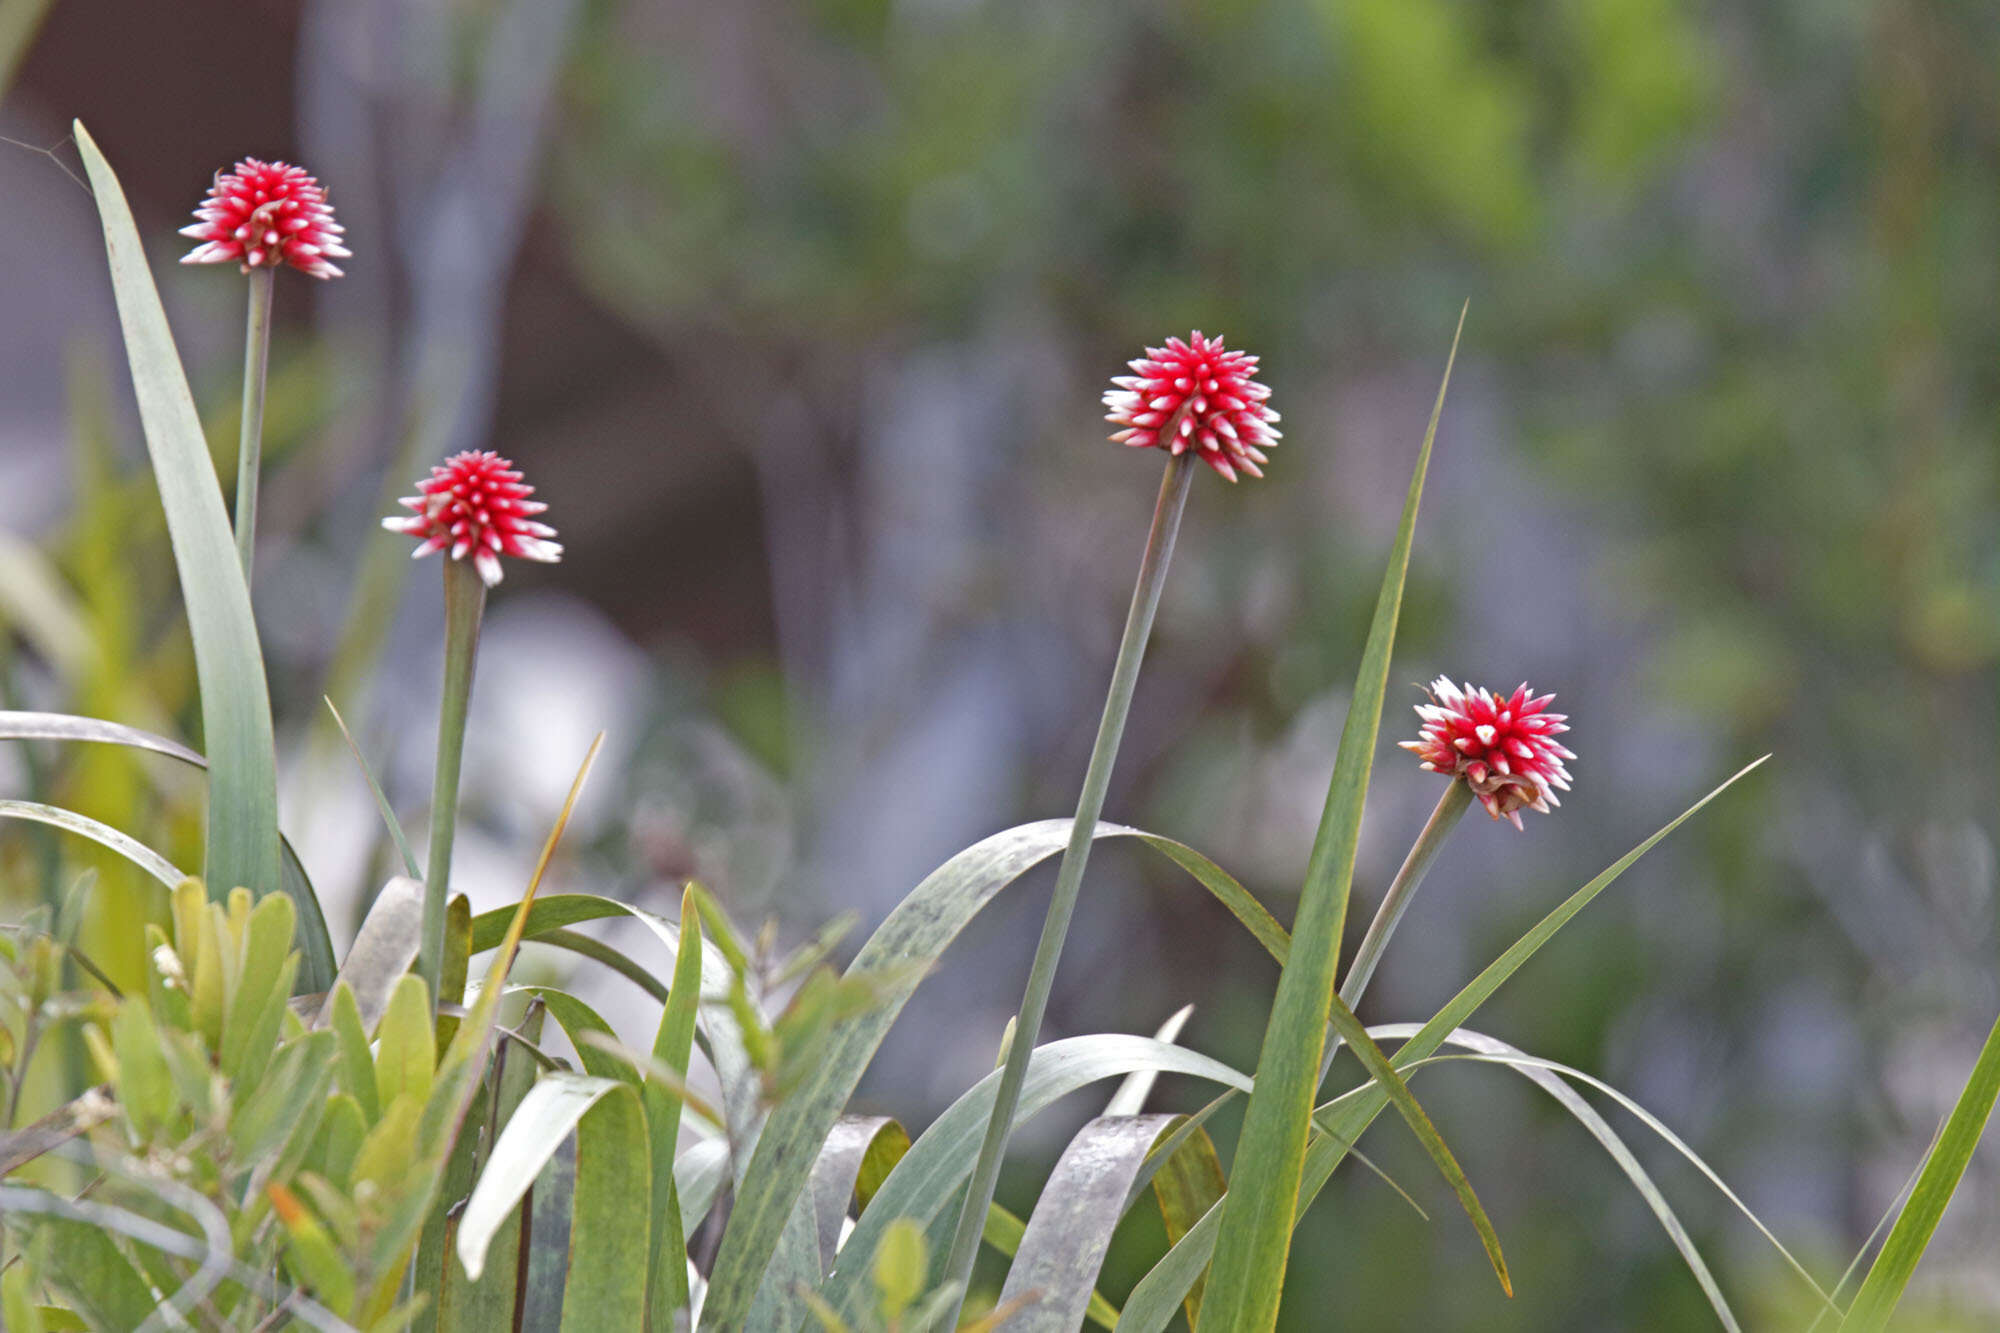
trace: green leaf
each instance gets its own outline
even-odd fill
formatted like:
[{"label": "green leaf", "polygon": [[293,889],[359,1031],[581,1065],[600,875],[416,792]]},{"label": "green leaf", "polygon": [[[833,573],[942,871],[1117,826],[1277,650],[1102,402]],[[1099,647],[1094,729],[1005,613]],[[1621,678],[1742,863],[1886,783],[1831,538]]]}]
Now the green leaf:
[{"label": "green leaf", "polygon": [[1354,1050],[1374,1082],[1404,1118],[1409,1127],[1453,1189],[1468,1217],[1473,1223],[1504,1292],[1512,1297],[1512,1285],[1497,1235],[1462,1168],[1402,1078],[1346,1004],[1335,995],[1331,1010],[1331,1022],[1344,1041]]},{"label": "green leaf", "polygon": [[[986,903],[1025,872],[1067,844],[1071,820],[1050,820],[1023,825],[994,835],[959,853],[919,884],[877,929],[848,968],[848,976],[895,971],[898,979],[886,987],[880,1003],[834,1029],[816,1066],[771,1114],[740,1181],[735,1206],[712,1276],[703,1316],[705,1329],[742,1329],[807,1182],[817,1153],[894,1021],[928,969]],[[1100,822],[1095,837],[1132,836],[1165,853],[1166,843],[1197,859],[1198,853],[1136,830]],[[1205,885],[1234,881],[1214,867]],[[858,1318],[861,1311],[844,1307],[843,1317]]]},{"label": "green leaf", "polygon": [[894,1324],[925,1289],[929,1262],[928,1248],[922,1229],[908,1219],[899,1218],[888,1224],[877,1252],[873,1268],[873,1281],[876,1291],[878,1312],[883,1324]]},{"label": "green leaf", "polygon": [[121,1004],[111,1026],[111,1038],[117,1066],[116,1093],[141,1144],[149,1142],[155,1132],[164,1127],[176,1104],[171,1074],[147,1005],[134,1000]]},{"label": "green leaf", "polygon": [[[461,1264],[446,1258],[439,1302],[438,1327],[458,1333],[475,1333],[516,1328],[517,1286],[529,1238],[523,1208],[516,1206],[498,1228],[488,1246],[489,1264],[481,1280],[468,1279]],[[530,1052],[509,1041],[496,1053],[492,1111],[474,1155],[473,1180],[484,1168],[494,1140],[510,1121],[533,1082],[538,1067]],[[516,1029],[529,1041],[539,1040],[545,1013],[543,1006],[531,1003]],[[447,1256],[455,1255],[459,1214],[455,1207],[443,1249]]]},{"label": "green leaf", "polygon": [[[174,741],[149,732],[98,719],[63,714],[26,712],[0,712],[0,739],[45,739],[116,744],[164,755],[199,768],[207,768],[203,756]],[[334,970],[331,940],[314,890],[289,840],[281,837],[281,887],[297,909],[296,939],[303,956],[297,979],[297,993],[318,993],[331,989]]]},{"label": "green leaf", "polygon": [[189,878],[158,853],[117,830],[80,814],[56,807],[34,802],[14,800],[0,800],[0,817],[27,820],[51,825],[88,838],[117,852],[170,889]]},{"label": "green leaf", "polygon": [[195,653],[210,774],[205,878],[215,896],[241,885],[261,896],[281,889],[274,745],[267,683],[247,588],[207,444],[137,232],[117,178],[80,121],[73,130],[100,212],[113,284],[140,416],[168,525]]},{"label": "green leaf", "polygon": [[1133,1185],[1155,1146],[1181,1119],[1171,1115],[1107,1116],[1090,1121],[1071,1141],[1042,1190],[999,1298],[1000,1305],[1020,1304],[1006,1324],[1011,1333],[1070,1333],[1084,1322],[1101,1266]]},{"label": "green leaf", "polygon": [[652,1196],[645,1116],[641,1098],[629,1085],[619,1085],[601,1097],[577,1125],[576,1170],[571,1219],[570,1256],[561,1323],[562,1333],[594,1333],[606,1329],[638,1329],[644,1326],[649,1263],[653,1251],[648,1214]]},{"label": "green leaf", "polygon": [[144,1279],[103,1229],[80,1222],[56,1218],[39,1223],[36,1230],[46,1231],[49,1242],[46,1278],[95,1329],[137,1329],[154,1313],[157,1303]]},{"label": "green leaf", "polygon": [[912,1146],[908,1134],[898,1122],[885,1116],[843,1116],[831,1131],[815,1163],[810,1184],[815,1219],[821,1279],[832,1266],[846,1218],[866,1176],[868,1197]]},{"label": "green leaf", "polygon": [[1456,335],[1413,474],[1350,701],[1324,811],[1307,869],[1292,933],[1294,949],[1281,973],[1232,1170],[1232,1189],[1222,1202],[1220,1230],[1202,1314],[1202,1329],[1246,1333],[1275,1328],[1290,1244],[1293,1210],[1306,1152],[1312,1104],[1332,1001],[1353,868],[1414,533],[1415,522],[1457,345]]},{"label": "green leaf", "polygon": [[[1735,783],[1767,761],[1767,755],[1744,767],[1612,864],[1550,912],[1475,977],[1399,1050],[1390,1063],[1401,1072],[1434,1053],[1502,984],[1589,903],[1665,837]],[[1205,1272],[1215,1249],[1222,1208],[1219,1204],[1200,1219],[1141,1280],[1123,1304],[1119,1333],[1157,1333],[1166,1328],[1185,1296]],[[1308,1148],[1296,1215],[1302,1215],[1347,1152],[1387,1102],[1379,1088],[1370,1083],[1355,1096],[1315,1115],[1315,1137]]]},{"label": "green leaf", "polygon": [[1875,1333],[1886,1328],[1978,1144],[2000,1092],[2000,1021],[1996,1021],[1925,1165],[1841,1325],[1842,1333]]},{"label": "green leaf", "polygon": [[[863,1280],[890,1220],[905,1216],[927,1227],[934,1219],[950,1224],[979,1149],[1001,1076],[997,1069],[960,1097],[910,1148],[870,1200],[836,1259],[833,1271],[819,1289],[827,1302],[849,1321],[859,1321],[870,1308]],[[1251,1086],[1246,1076],[1206,1056],[1150,1038],[1118,1034],[1103,1034],[1053,1041],[1033,1051],[1022,1093],[1017,1123],[1022,1123],[1060,1098],[1103,1079],[1121,1077],[1142,1068],[1191,1075],[1245,1091]]]},{"label": "green leaf", "polygon": [[379,813],[400,856],[406,875],[412,879],[421,879],[423,873],[415,857],[402,828],[384,792],[337,708],[330,699],[325,699],[327,707],[356,761],[375,801]]},{"label": "green leaf", "polygon": [[352,989],[343,981],[337,985],[329,1002],[331,1009],[330,1026],[336,1035],[342,1089],[354,1098],[367,1123],[372,1124],[379,1116],[381,1104],[377,1095],[377,1078],[368,1032],[363,1024]]},{"label": "green leaf", "polygon": [[460,1219],[455,1250],[467,1274],[476,1280],[483,1274],[488,1243],[562,1142],[597,1105],[618,1089],[631,1090],[625,1081],[558,1071],[544,1076],[531,1087],[496,1140]]},{"label": "green leaf", "polygon": [[[1190,1228],[1220,1200],[1226,1189],[1226,1179],[1213,1143],[1205,1129],[1198,1129],[1180,1149],[1170,1154],[1154,1177],[1153,1188],[1162,1216],[1163,1226],[1169,1246],[1177,1244]],[[1185,1297],[1184,1305],[1189,1328],[1196,1327],[1205,1283],[1199,1277]]]},{"label": "green leaf", "polygon": [[420,976],[405,974],[395,989],[377,1034],[375,1065],[378,1104],[385,1107],[407,1093],[420,1105],[428,1099],[433,1083],[436,1053],[427,990]]},{"label": "green leaf", "polygon": [[[682,1110],[681,1093],[656,1074],[648,1072],[643,1091],[652,1173],[651,1229],[654,1242],[649,1260],[647,1328],[663,1332],[672,1328],[676,1313],[686,1310],[689,1298],[686,1248],[673,1172]],[[701,989],[702,933],[692,908],[692,892],[684,892],[681,920],[690,926],[682,931],[671,987],[654,1040],[653,1060],[685,1078],[689,1065]]]},{"label": "green leaf", "polygon": [[[240,961],[233,994],[229,998],[218,1062],[225,1076],[254,1084],[275,1040],[277,1011],[283,1007],[289,990],[289,978],[281,976],[294,936],[295,911],[291,900],[279,894],[260,901],[251,915],[239,953]],[[260,1044],[257,1038],[268,1030],[269,1038]]]}]

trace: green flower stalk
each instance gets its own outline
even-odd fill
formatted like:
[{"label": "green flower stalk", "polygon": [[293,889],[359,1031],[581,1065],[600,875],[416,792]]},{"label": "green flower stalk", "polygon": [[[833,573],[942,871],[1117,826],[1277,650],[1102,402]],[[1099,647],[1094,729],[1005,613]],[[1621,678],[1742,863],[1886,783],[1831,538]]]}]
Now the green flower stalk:
[{"label": "green flower stalk", "polygon": [[243,398],[239,438],[237,484],[235,494],[234,532],[246,584],[252,580],[256,520],[261,463],[261,444],[268,371],[269,340],[275,276],[271,269],[259,269],[249,273],[249,304],[246,335]]},{"label": "green flower stalk", "polygon": [[492,452],[466,452],[451,457],[417,485],[419,493],[399,501],[414,513],[383,518],[385,529],[421,539],[415,557],[445,552],[446,649],[418,969],[436,1005],[443,963],[446,909],[466,723],[479,635],[487,591],[502,580],[501,554],[552,564],[561,558],[554,529],[534,518],[546,509],[508,460]]},{"label": "green flower stalk", "polygon": [[252,571],[275,269],[288,266],[321,280],[342,275],[330,260],[350,256],[323,187],[300,167],[245,158],[231,173],[217,172],[209,193],[196,212],[197,222],[181,230],[182,234],[204,242],[182,259],[183,263],[236,262],[249,280],[243,403],[239,442],[234,531],[246,582]]},{"label": "green flower stalk", "polygon": [[[961,1308],[996,1187],[998,1175],[1080,887],[1192,479],[1192,463],[1197,457],[1233,483],[1242,472],[1257,477],[1278,437],[1277,414],[1264,405],[1270,391],[1253,379],[1258,358],[1224,349],[1221,338],[1207,339],[1197,331],[1188,343],[1176,338],[1131,363],[1134,375],[1117,378],[1105,398],[1108,420],[1122,428],[1112,439],[1134,447],[1159,447],[1169,456],[1094,746],[1088,763],[1072,828],[1019,1011],[1011,1026],[995,1103],[957,1223],[944,1277],[956,1285]],[[957,1311],[938,1326],[953,1327]]]}]

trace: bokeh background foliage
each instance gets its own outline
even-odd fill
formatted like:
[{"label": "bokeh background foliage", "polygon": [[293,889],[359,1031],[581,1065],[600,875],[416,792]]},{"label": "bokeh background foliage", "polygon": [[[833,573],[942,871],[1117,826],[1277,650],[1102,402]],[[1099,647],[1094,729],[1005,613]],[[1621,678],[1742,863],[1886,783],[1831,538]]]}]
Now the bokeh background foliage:
[{"label": "bokeh background foliage", "polygon": [[[1097,439],[1095,394],[1135,345],[1195,325],[1261,351],[1289,436],[1265,485],[1198,492],[1108,813],[1201,846],[1288,917],[1408,460],[1461,299],[1473,302],[1417,550],[1392,688],[1444,672],[1555,689],[1577,722],[1579,797],[1526,835],[1468,827],[1447,853],[1363,1010],[1369,1022],[1420,1016],[1554,900],[1754,753],[1778,758],[1640,866],[1486,1012],[1488,1031],[1607,1076],[1672,1123],[1805,1253],[1850,1254],[1930,1139],[1995,1009],[1993,702],[2000,619],[1995,463],[2000,14],[1915,0],[1697,4],[1665,0],[1344,0],[1143,4],[550,2],[0,0],[0,133],[75,165],[63,128],[80,114],[121,169],[225,477],[232,474],[239,291],[216,274],[167,270],[168,240],[217,167],[242,154],[299,157],[330,184],[358,254],[341,284],[280,290],[258,589],[292,830],[342,938],[391,857],[318,697],[332,692],[413,816],[427,788],[436,591],[371,524],[423,459],[488,442],[530,470],[570,548],[563,566],[514,574],[489,630],[458,875],[483,907],[517,884],[581,733],[613,736],[557,880],[665,907],[696,872],[745,918],[775,912],[795,936],[843,908],[877,918],[930,867],[987,831],[1068,808],[1142,529],[1152,470]],[[0,674],[7,705],[89,713],[199,741],[192,654],[129,399],[90,201],[44,154],[0,144]],[[1503,1306],[1465,1229],[1415,1218],[1366,1174],[1342,1175],[1304,1231],[1286,1308],[1298,1328],[1336,1298],[1360,1327],[1701,1327],[1701,1295],[1608,1162],[1518,1080],[1472,1067],[1428,1072],[1420,1089],[1502,1230],[1519,1295]],[[1250,1065],[1273,972],[1209,905],[1136,856],[1095,861],[1048,1033],[1153,1027],[1191,999],[1190,1045]],[[915,1124],[988,1065],[1039,911],[1027,904],[980,925],[963,948],[985,960],[905,1018],[861,1096]],[[5,781],[200,862],[199,786],[172,764],[99,747],[9,748]],[[1942,1328],[1987,1327],[1997,1307],[1993,1170],[1976,1159],[1905,1310]],[[1784,1274],[1717,1202],[1663,1160],[1658,1171],[1754,1327],[1797,1314]],[[136,871],[39,833],[0,829],[0,877],[20,906],[89,865],[121,913],[162,910]],[[1377,775],[1355,892],[1372,905],[1435,790],[1394,763]],[[1030,1125],[1001,1197],[1021,1212],[1067,1131]],[[1387,1133],[1369,1145],[1400,1180],[1427,1182],[1416,1150]]]}]

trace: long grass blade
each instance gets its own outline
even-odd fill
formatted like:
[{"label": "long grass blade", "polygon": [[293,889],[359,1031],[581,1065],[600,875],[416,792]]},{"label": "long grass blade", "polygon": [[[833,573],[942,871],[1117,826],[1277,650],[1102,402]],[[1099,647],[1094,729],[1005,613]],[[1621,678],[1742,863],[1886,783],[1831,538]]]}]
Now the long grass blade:
[{"label": "long grass blade", "polygon": [[[689,1299],[685,1242],[673,1171],[684,1099],[679,1088],[649,1070],[644,1082],[643,1097],[652,1162],[652,1248],[649,1260],[647,1323],[654,1330],[671,1329],[677,1315],[686,1310]],[[702,936],[697,913],[692,910],[693,894],[684,891],[681,918],[684,924],[670,989],[655,1036],[652,1059],[685,1080],[690,1063],[702,982]]]},{"label": "long grass blade", "polygon": [[1203,1333],[1255,1333],[1275,1327],[1290,1247],[1292,1206],[1302,1175],[1319,1066],[1334,990],[1352,873],[1420,501],[1458,342],[1456,334],[1418,457],[1359,667],[1324,811],[1302,886],[1290,959],[1281,973],[1232,1170],[1232,1190],[1223,1198],[1220,1231],[1201,1317]]},{"label": "long grass blade", "polygon": [[2000,1092],[2000,1023],[1997,1019],[1924,1167],[1841,1325],[1842,1333],[1875,1333],[1886,1328],[1978,1144]]},{"label": "long grass blade", "polygon": [[385,793],[338,709],[329,698],[324,701],[361,772],[402,861],[406,875],[413,879],[421,879],[422,871]]},{"label": "long grass blade", "polygon": [[129,208],[115,174],[79,121],[73,132],[100,211],[116,301],[146,442],[166,517],[193,641],[209,770],[209,808],[204,876],[214,897],[242,885],[259,895],[281,890],[274,743],[266,677],[246,584],[205,437]]},{"label": "long grass blade", "polygon": [[46,824],[87,838],[118,853],[170,889],[189,877],[163,856],[129,836],[98,821],[69,810],[36,802],[0,799],[0,818],[10,818]]},{"label": "long grass blade", "polygon": [[[196,768],[207,768],[204,756],[173,740],[145,731],[104,720],[63,714],[31,712],[0,712],[0,740],[41,739],[115,744],[171,757]],[[280,887],[293,900],[296,913],[295,929],[302,956],[296,987],[297,994],[315,994],[330,990],[335,971],[331,940],[316,895],[291,843],[280,835]]]},{"label": "long grass blade", "polygon": [[1378,1088],[1388,1097],[1450,1185],[1475,1228],[1504,1292],[1512,1297],[1511,1280],[1497,1234],[1460,1165],[1404,1081],[1350,1009],[1336,996],[1330,1013],[1336,1030],[1360,1059]]},{"label": "long grass blade", "polygon": [[[1549,940],[1648,851],[1723,792],[1767,761],[1767,755],[1744,767],[1623,856],[1553,909],[1474,978],[1396,1053],[1391,1062],[1400,1072],[1432,1053]],[[1119,1333],[1157,1333],[1167,1327],[1185,1296],[1206,1271],[1215,1248],[1223,1208],[1219,1203],[1182,1236],[1135,1287],[1122,1308]],[[1301,1216],[1356,1140],[1388,1103],[1372,1082],[1317,1114],[1298,1195],[1297,1213]]]}]

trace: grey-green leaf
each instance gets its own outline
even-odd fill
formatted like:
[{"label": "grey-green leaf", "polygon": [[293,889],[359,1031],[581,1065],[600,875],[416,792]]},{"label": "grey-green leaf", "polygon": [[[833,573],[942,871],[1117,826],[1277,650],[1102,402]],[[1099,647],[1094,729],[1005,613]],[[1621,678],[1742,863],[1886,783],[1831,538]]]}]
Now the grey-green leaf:
[{"label": "grey-green leaf", "polygon": [[215,896],[244,885],[260,896],[282,888],[277,817],[275,751],[266,677],[249,595],[205,437],[133,219],[116,175],[79,121],[73,131],[100,212],[113,286],[140,415],[178,569],[195,654],[209,772],[209,808],[204,876]]},{"label": "grey-green leaf", "polygon": [[1110,1239],[1123,1214],[1131,1188],[1153,1147],[1178,1119],[1170,1115],[1106,1115],[1090,1122],[1072,1139],[1043,1188],[1001,1292],[999,1305],[1023,1302],[1007,1323],[1010,1333],[1069,1333],[1082,1325]]}]

